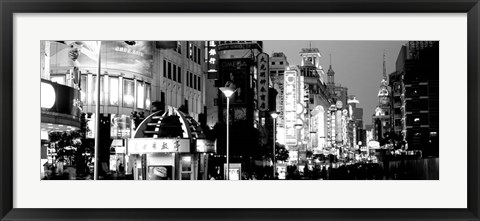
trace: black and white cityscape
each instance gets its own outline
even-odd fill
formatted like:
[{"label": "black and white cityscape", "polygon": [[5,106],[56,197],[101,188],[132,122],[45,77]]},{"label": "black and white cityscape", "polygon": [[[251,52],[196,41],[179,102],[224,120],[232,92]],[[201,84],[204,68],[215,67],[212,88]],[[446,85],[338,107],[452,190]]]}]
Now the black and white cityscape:
[{"label": "black and white cityscape", "polygon": [[41,78],[41,140],[40,179],[45,180],[305,180],[439,180],[439,41],[304,41],[288,40],[246,41],[80,41],[46,40],[40,42]]}]

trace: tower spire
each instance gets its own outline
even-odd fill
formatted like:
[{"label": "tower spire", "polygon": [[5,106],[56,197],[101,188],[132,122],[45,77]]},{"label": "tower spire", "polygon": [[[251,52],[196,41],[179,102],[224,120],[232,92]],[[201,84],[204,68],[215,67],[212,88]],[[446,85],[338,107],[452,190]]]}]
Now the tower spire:
[{"label": "tower spire", "polygon": [[330,67],[331,69],[332,61],[332,57],[330,52],[329,57],[330,55]]},{"label": "tower spire", "polygon": [[385,55],[385,50],[384,48],[383,55],[383,79],[387,80],[386,72],[386,68]]}]

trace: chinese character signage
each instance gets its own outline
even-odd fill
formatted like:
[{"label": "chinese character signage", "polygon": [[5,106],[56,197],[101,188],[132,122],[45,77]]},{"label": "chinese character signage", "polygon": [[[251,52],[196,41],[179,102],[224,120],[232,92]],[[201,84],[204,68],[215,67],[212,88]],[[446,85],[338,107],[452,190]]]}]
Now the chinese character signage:
[{"label": "chinese character signage", "polygon": [[189,139],[168,139],[146,138],[137,138],[133,139],[128,139],[128,154],[138,154],[151,153],[172,152],[183,152],[185,153],[190,152],[190,144]]},{"label": "chinese character signage", "polygon": [[218,66],[217,68],[218,62],[218,57],[216,47],[216,42],[214,41],[207,41],[206,44],[207,50],[207,54],[206,59],[207,57],[208,72],[217,72]]},{"label": "chinese character signage", "polygon": [[269,74],[269,58],[268,54],[264,53],[262,53],[257,56],[257,70],[258,74],[257,83],[257,95],[258,109],[261,111],[266,111],[268,110],[268,106]]},{"label": "chinese character signage", "polygon": [[285,129],[285,145],[297,145],[297,135],[296,131],[295,124],[297,118],[296,111],[297,84],[297,72],[293,70],[294,71],[285,71],[284,84],[284,107]]}]

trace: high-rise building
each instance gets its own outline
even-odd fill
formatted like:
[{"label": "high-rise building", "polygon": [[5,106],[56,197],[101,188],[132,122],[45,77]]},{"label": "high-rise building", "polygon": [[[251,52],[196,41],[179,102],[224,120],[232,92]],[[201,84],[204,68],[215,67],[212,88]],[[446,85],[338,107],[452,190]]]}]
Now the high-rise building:
[{"label": "high-rise building", "polygon": [[378,104],[376,108],[373,116],[374,132],[374,139],[378,141],[382,140],[387,132],[390,132],[390,96],[389,87],[387,79],[386,71],[385,54],[383,56],[383,75],[380,85],[378,93]]},{"label": "high-rise building", "polygon": [[390,81],[394,87],[393,99],[394,103],[393,107],[395,131],[402,131],[407,144],[408,149],[415,150],[423,150],[423,156],[438,156],[439,140],[439,41],[411,41],[402,47],[399,53],[396,64],[396,71],[391,74],[392,79]]},{"label": "high-rise building", "polygon": [[273,88],[277,91],[276,100],[276,106],[275,110],[279,113],[275,123],[277,124],[276,131],[276,138],[277,142],[284,145],[285,143],[285,131],[284,122],[285,118],[284,111],[284,75],[285,71],[289,65],[287,58],[284,53],[280,52],[274,52],[270,57],[270,78],[273,84]]}]

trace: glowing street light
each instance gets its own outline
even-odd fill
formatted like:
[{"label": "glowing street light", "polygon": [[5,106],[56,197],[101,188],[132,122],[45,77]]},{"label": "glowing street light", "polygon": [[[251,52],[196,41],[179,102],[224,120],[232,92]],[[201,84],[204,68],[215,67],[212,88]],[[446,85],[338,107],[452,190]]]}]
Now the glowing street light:
[{"label": "glowing street light", "polygon": [[275,111],[271,111],[270,114],[273,119],[273,155],[272,159],[273,171],[273,179],[275,179],[276,173],[275,153],[276,135],[276,118],[278,117],[279,113]]},{"label": "glowing street light", "polygon": [[226,171],[226,180],[229,180],[229,102],[230,98],[233,94],[236,91],[229,87],[219,87],[220,91],[226,96],[227,100],[227,115],[226,119],[227,123],[226,130],[227,135],[226,144],[226,162],[227,166]]}]

